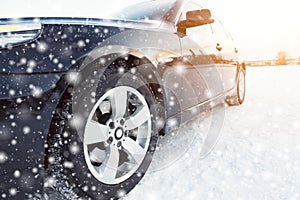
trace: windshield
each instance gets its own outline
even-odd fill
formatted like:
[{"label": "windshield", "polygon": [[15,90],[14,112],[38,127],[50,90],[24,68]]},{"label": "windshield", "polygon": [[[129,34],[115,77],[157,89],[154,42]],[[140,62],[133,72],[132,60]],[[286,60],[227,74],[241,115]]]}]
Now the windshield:
[{"label": "windshield", "polygon": [[14,0],[5,0],[1,1],[0,12],[0,18],[15,18],[38,17],[58,17],[91,18],[118,19],[141,20],[145,19],[156,20],[161,19],[170,7],[171,7],[170,0],[164,1],[159,0],[146,2],[141,0],[87,0],[83,1],[75,0],[42,0],[44,1],[36,0],[28,0],[24,1]]},{"label": "windshield", "polygon": [[119,10],[111,15],[111,18],[119,19],[138,20],[161,20],[166,14],[174,5],[174,1],[147,1],[149,2],[145,2],[126,7],[120,10]]}]

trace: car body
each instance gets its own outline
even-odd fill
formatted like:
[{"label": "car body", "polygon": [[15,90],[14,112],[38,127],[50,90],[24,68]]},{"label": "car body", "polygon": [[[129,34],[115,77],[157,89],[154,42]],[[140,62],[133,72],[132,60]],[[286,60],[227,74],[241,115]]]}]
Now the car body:
[{"label": "car body", "polygon": [[[44,194],[45,185],[62,193],[62,187],[78,188],[69,193],[73,195],[100,199],[117,198],[121,188],[127,194],[139,181],[151,162],[158,134],[166,134],[205,110],[211,107],[211,102],[225,99],[229,105],[240,105],[244,99],[245,66],[239,63],[238,54],[230,36],[223,28],[221,23],[210,15],[210,11],[202,8],[192,1],[149,1],[129,7],[117,13],[116,19],[76,18],[44,18],[0,19],[0,104],[2,110],[0,114],[0,175],[2,179],[0,186],[0,194],[3,199],[20,199],[38,197]],[[133,157],[135,164],[130,168],[128,163],[133,164],[120,156],[125,153],[127,157]],[[65,176],[61,174],[67,174],[68,180],[63,183],[55,180]],[[104,164],[114,163],[116,170],[105,168]],[[105,139],[100,137],[104,129],[108,131]],[[99,137],[92,135],[99,129],[101,133]],[[98,140],[98,147],[91,141]],[[133,141],[138,143],[138,147],[131,143]],[[141,150],[141,157],[135,147]],[[116,156],[110,155],[118,155],[117,161],[113,161]],[[91,188],[86,191],[85,184]],[[126,168],[120,171],[121,165]],[[113,178],[105,175],[112,174]]]}]

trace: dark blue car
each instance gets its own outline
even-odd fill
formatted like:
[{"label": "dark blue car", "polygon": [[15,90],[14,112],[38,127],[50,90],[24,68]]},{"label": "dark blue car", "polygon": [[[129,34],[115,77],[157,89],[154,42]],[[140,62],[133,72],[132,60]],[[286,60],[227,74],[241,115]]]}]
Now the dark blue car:
[{"label": "dark blue car", "polygon": [[116,199],[127,193],[138,184],[150,165],[159,135],[163,135],[175,130],[182,124],[210,108],[213,102],[225,101],[230,105],[239,105],[243,103],[245,95],[245,66],[239,62],[237,50],[230,36],[224,29],[220,21],[211,14],[210,10],[203,8],[193,1],[150,1],[133,5],[113,14],[110,19],[86,18],[55,18],[46,16],[37,18],[0,18],[0,195],[2,199],[31,199],[46,198],[44,193],[54,191],[61,195],[61,199]]}]

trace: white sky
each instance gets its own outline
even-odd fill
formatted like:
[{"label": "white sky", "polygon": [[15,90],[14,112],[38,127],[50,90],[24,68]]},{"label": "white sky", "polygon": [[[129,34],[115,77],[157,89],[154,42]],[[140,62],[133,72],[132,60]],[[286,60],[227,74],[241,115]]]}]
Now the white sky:
[{"label": "white sky", "polygon": [[208,6],[217,14],[224,24],[230,31],[234,37],[244,58],[248,60],[251,59],[262,59],[266,58],[273,59],[276,57],[277,52],[282,50],[287,52],[290,57],[300,57],[300,11],[299,13],[300,5],[300,1],[294,0],[275,0],[271,1],[257,0],[229,0],[225,1],[217,0],[203,0],[204,3],[212,6]]},{"label": "white sky", "polygon": [[80,17],[94,17],[105,16],[106,14],[119,9],[131,3],[138,2],[144,0],[80,0],[1,0],[0,13],[0,17],[24,17],[24,15],[27,17],[31,16],[36,17],[42,17],[46,15],[46,17]]},{"label": "white sky", "polygon": [[[275,0],[271,1],[255,0],[198,0],[201,5],[210,9],[216,14],[233,36],[238,46],[241,53],[246,60],[253,59],[275,58],[278,51],[282,50],[287,52],[290,57],[300,57],[300,17],[299,6],[300,2],[295,0]],[[28,12],[34,16],[42,16],[45,12],[52,13],[52,16],[63,15],[67,16],[71,14],[67,10],[76,11],[75,16],[86,15],[93,17],[100,13],[101,16],[108,12],[119,9],[120,7],[130,3],[138,2],[140,0],[87,0],[83,1],[75,0],[22,0],[2,0],[0,8],[0,17],[22,17],[22,14]]]}]

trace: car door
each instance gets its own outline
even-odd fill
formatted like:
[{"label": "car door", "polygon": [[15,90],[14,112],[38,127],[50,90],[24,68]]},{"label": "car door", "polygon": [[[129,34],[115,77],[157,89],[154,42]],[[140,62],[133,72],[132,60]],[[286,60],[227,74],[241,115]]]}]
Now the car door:
[{"label": "car door", "polygon": [[[186,79],[193,89],[193,93],[197,95],[192,101],[188,102],[193,104],[192,106],[208,101],[219,95],[224,91],[222,79],[222,72],[217,63],[219,59],[219,52],[214,41],[212,27],[210,23],[203,25],[187,28],[185,33],[178,32],[180,39],[182,49],[182,53],[183,63],[186,69],[185,75]],[[188,2],[184,7],[182,11],[177,24],[181,21],[186,19],[187,14],[191,11],[200,10],[203,8],[197,4],[193,2]]]},{"label": "car door", "polygon": [[217,66],[220,71],[225,92],[231,89],[235,86],[235,84],[238,61],[238,51],[235,46],[231,36],[230,35],[224,28],[221,22],[215,16],[214,18],[215,22],[211,24],[213,35],[213,43],[215,44],[217,51],[218,59],[215,61]]}]

